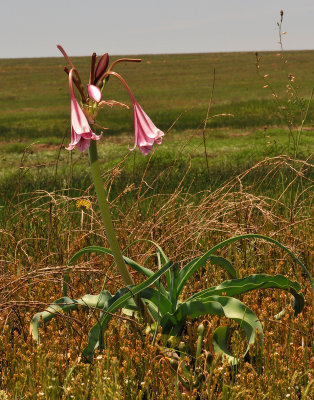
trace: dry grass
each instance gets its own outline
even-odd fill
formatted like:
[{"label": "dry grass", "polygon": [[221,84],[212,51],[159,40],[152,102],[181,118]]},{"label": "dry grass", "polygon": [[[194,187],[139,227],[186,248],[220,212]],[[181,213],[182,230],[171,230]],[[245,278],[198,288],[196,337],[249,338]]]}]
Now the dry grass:
[{"label": "dry grass", "polygon": [[[251,273],[283,273],[300,282],[306,299],[306,308],[296,319],[289,311],[281,321],[274,320],[273,316],[289,300],[287,295],[270,290],[244,295],[244,301],[264,323],[265,341],[263,349],[251,348],[250,360],[233,369],[216,359],[208,368],[204,351],[200,369],[204,376],[197,387],[186,388],[175,385],[175,376],[183,371],[175,370],[162,349],[162,339],[159,333],[155,346],[145,328],[117,316],[106,334],[106,352],[96,357],[92,366],[79,363],[79,355],[86,342],[88,330],[95,317],[79,311],[67,316],[61,316],[42,329],[43,344],[38,346],[31,340],[28,329],[33,314],[61,296],[61,282],[69,259],[78,249],[91,244],[108,245],[97,208],[92,186],[83,191],[77,191],[76,196],[67,189],[51,193],[40,191],[29,194],[16,193],[20,201],[8,207],[5,223],[1,230],[0,321],[1,328],[0,359],[1,376],[0,387],[12,399],[124,399],[175,399],[179,398],[202,399],[307,399],[313,394],[313,300],[310,287],[300,270],[294,268],[290,259],[269,245],[259,242],[243,242],[221,253],[231,260],[241,276]],[[156,265],[155,251],[151,244],[138,239],[153,239],[162,246],[170,258],[182,265],[219,241],[241,233],[266,234],[282,242],[298,255],[310,269],[312,276],[310,224],[311,201],[310,196],[312,184],[307,171],[313,167],[309,161],[294,160],[286,156],[279,156],[261,162],[234,178],[219,189],[193,194],[188,190],[183,178],[173,193],[153,192],[156,181],[167,183],[171,177],[174,165],[166,169],[152,182],[147,183],[145,170],[138,186],[128,185],[110,202],[115,219],[115,225],[122,248],[135,242],[125,253],[139,262],[150,267]],[[86,293],[97,294],[105,281],[105,288],[114,292],[122,286],[122,282],[108,259],[94,255],[71,268],[70,295],[77,298]],[[199,272],[190,282],[183,296],[220,282],[227,277],[218,269],[214,267]],[[204,346],[209,355],[212,351],[210,338],[214,329],[224,321],[215,317],[205,321],[206,331]],[[123,162],[104,176],[108,193],[118,183],[123,167]],[[195,349],[197,323],[189,322],[183,338],[189,349]],[[83,197],[90,199],[92,207],[83,212],[75,207],[75,201]],[[274,190],[273,185],[278,184],[282,178],[282,189]],[[283,180],[288,177],[288,184]]]}]

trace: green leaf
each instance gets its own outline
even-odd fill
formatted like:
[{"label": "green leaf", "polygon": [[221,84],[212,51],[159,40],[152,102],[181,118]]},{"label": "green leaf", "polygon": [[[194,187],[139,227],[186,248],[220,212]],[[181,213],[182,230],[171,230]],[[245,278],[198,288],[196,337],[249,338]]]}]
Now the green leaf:
[{"label": "green leaf", "polygon": [[128,292],[121,295],[116,294],[113,302],[106,311],[99,319],[99,320],[91,329],[88,336],[88,342],[87,346],[83,349],[82,355],[86,360],[90,362],[93,354],[95,350],[99,345],[99,336],[104,332],[108,325],[112,317],[112,314],[124,306],[130,298],[135,296],[145,289],[153,284],[167,271],[171,268],[172,262],[170,261],[164,266],[145,281],[136,286],[134,286],[127,288]]},{"label": "green leaf", "polygon": [[69,311],[77,310],[80,306],[84,308],[93,308],[102,309],[108,307],[110,301],[112,297],[109,291],[104,291],[97,295],[90,295],[88,294],[77,300],[67,297],[63,297],[57,300],[48,306],[45,310],[34,315],[31,322],[30,327],[30,331],[34,339],[40,344],[39,329],[41,322],[46,323],[56,316]]},{"label": "green leaf", "polygon": [[[123,251],[124,251],[129,248],[133,245],[139,242],[147,242],[153,244],[156,248],[160,255],[162,260],[162,264],[164,265],[169,262],[169,260],[168,258],[161,247],[155,241],[148,239],[137,239],[126,247]],[[165,275],[168,288],[170,287],[170,274],[168,270]]]},{"label": "green leaf", "polygon": [[[172,312],[172,304],[170,300],[160,292],[153,288],[149,287],[141,291],[140,296],[144,301],[154,306],[156,312],[158,311],[158,307],[161,315],[163,315],[168,312]],[[157,319],[161,317],[159,316]]]},{"label": "green leaf", "polygon": [[180,274],[180,281],[178,291],[180,294],[186,282],[189,278],[196,270],[204,265],[207,259],[211,256],[218,250],[233,242],[245,239],[252,239],[250,238],[261,239],[267,241],[276,245],[281,248],[291,256],[297,264],[301,267],[308,277],[314,294],[314,285],[311,277],[308,270],[300,260],[286,247],[279,242],[273,239],[263,235],[255,234],[248,234],[244,235],[241,235],[231,238],[219,243],[215,246],[205,253],[192,264],[183,268]]},{"label": "green leaf", "polygon": [[[169,305],[169,300],[164,296],[160,299],[159,308],[158,307],[158,296],[160,292],[152,288],[148,288],[143,290],[140,294],[141,300],[145,301],[146,304],[155,321],[159,321],[161,315],[165,312],[171,312],[171,305]],[[133,316],[136,312],[138,315],[138,309],[136,304],[133,299],[129,299],[123,306],[122,311],[125,314],[129,316]],[[162,301],[165,300],[165,303]]]},{"label": "green leaf", "polygon": [[[196,318],[205,315],[217,315],[224,316],[237,322],[244,331],[246,335],[249,344],[255,343],[256,339],[256,331],[260,332],[259,333],[260,342],[262,343],[262,336],[263,332],[262,327],[257,317],[251,309],[250,309],[239,300],[231,297],[223,296],[211,296],[205,299],[195,299],[182,303],[172,315],[168,313],[161,319],[160,324],[162,326],[164,334],[179,335],[185,323],[187,318],[195,319]],[[223,352],[226,357],[230,357],[230,352],[229,354],[223,349],[227,349],[227,343],[225,342],[223,336],[219,340],[219,352]],[[249,349],[249,345],[245,353],[245,355]]]},{"label": "green leaf", "polygon": [[222,356],[234,365],[237,364],[238,359],[230,352],[228,344],[230,331],[229,327],[225,326],[221,326],[216,329],[213,335],[212,342],[212,344],[214,349],[214,353],[217,355],[222,354]]},{"label": "green leaf", "polygon": [[[72,256],[72,257],[69,262],[69,265],[74,265],[75,261],[80,257],[85,254],[94,253],[100,253],[109,255],[113,257],[112,251],[109,249],[99,246],[89,246],[80,250]],[[142,266],[131,259],[125,256],[123,256],[125,263],[136,271],[146,276],[147,277],[151,277],[155,273],[151,270]],[[166,294],[165,287],[161,284],[160,283],[161,291],[165,294]],[[67,271],[64,278],[64,281],[68,282],[68,271]]]},{"label": "green leaf", "polygon": [[214,265],[218,265],[224,268],[229,275],[231,279],[235,279],[237,278],[237,274],[235,269],[230,262],[226,259],[220,256],[216,256],[212,255],[207,259]]},{"label": "green leaf", "polygon": [[294,304],[293,306],[296,314],[300,313],[304,307],[304,298],[302,294],[298,293],[301,288],[298,283],[289,279],[282,275],[277,275],[273,276],[265,274],[255,274],[245,278],[230,280],[223,282],[221,285],[204,290],[191,296],[188,300],[208,298],[207,297],[224,293],[228,296],[234,296],[242,294],[252,290],[273,288],[288,291],[294,296]]},{"label": "green leaf", "polygon": [[[187,280],[191,275],[193,273],[198,269],[205,266],[206,262],[209,261],[213,265],[218,265],[224,268],[231,278],[236,278],[237,276],[236,271],[230,262],[226,259],[219,256],[211,255],[206,258],[202,257],[199,257],[193,260],[183,267],[180,272],[180,276],[178,280],[178,295],[181,293]],[[197,262],[197,268],[194,267]],[[201,259],[204,261],[200,262],[200,260]]]},{"label": "green leaf", "polygon": [[[80,250],[74,255],[72,257],[69,262],[69,265],[74,265],[75,261],[80,257],[85,254],[92,253],[101,253],[109,255],[113,257],[112,251],[109,249],[99,246],[90,246],[84,248]],[[153,271],[140,265],[131,259],[125,256],[123,256],[125,263],[132,267],[136,271],[141,273],[148,277],[152,276],[153,275]]]},{"label": "green leaf", "polygon": [[[149,239],[140,239],[137,241],[145,241],[154,245],[159,252],[163,261],[162,260],[163,265],[165,265],[169,262],[169,258],[166,255],[161,247],[155,242]],[[168,288],[170,287],[170,271],[166,271],[165,276]],[[163,287],[160,282],[161,289]]]},{"label": "green leaf", "polygon": [[176,263],[172,265],[170,272],[170,283],[169,294],[168,294],[171,305],[171,312],[173,312],[176,310],[178,298],[178,294],[177,291],[179,278],[180,274],[179,265]]}]

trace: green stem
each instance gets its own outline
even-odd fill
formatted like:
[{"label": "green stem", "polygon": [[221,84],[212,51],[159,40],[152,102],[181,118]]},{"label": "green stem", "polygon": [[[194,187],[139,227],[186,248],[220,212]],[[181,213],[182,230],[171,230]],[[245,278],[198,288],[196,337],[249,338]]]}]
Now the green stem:
[{"label": "green stem", "polygon": [[89,154],[91,169],[99,206],[101,213],[106,233],[112,253],[119,271],[123,280],[126,285],[133,285],[134,282],[124,262],[120,248],[115,234],[110,212],[107,201],[99,166],[96,141],[92,140],[91,141],[89,149]]},{"label": "green stem", "polygon": [[[127,286],[135,284],[126,266],[117,240],[114,229],[108,205],[104,188],[103,179],[102,181],[99,165],[96,141],[91,140],[89,150],[89,155],[92,175],[100,209],[108,241],[118,269],[124,282]],[[145,322],[155,322],[145,303],[137,296],[134,300]]]}]

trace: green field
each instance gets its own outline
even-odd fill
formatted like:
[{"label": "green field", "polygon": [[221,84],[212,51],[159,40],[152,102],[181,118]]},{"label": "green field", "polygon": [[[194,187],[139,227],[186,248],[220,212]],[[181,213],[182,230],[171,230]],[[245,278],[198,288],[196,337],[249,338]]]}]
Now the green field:
[{"label": "green field", "polygon": [[[195,354],[197,325],[203,320],[207,330],[198,369],[191,355],[185,361],[190,369],[203,378],[196,382],[194,378],[185,385],[178,384],[178,376],[184,373],[180,366],[175,370],[163,348],[163,339],[159,332],[154,341],[144,325],[114,318],[105,335],[105,352],[97,352],[93,363],[86,365],[79,358],[95,315],[79,310],[59,317],[41,329],[42,344],[38,347],[29,335],[29,324],[33,315],[62,295],[62,279],[72,255],[82,247],[93,245],[108,246],[93,187],[87,153],[64,150],[70,141],[70,95],[62,57],[32,59],[0,59],[1,96],[0,103],[0,399],[178,399],[310,399],[314,393],[313,332],[313,296],[306,276],[285,252],[262,241],[242,241],[221,250],[219,254],[232,262],[241,277],[256,273],[282,274],[300,283],[305,300],[305,309],[294,318],[289,295],[270,289],[242,295],[241,299],[258,315],[264,327],[264,347],[252,346],[249,357],[234,368],[216,357],[209,366],[207,359],[212,353],[211,337],[215,329],[227,322],[226,318],[211,317],[189,321],[182,337],[190,354]],[[313,190],[314,104],[311,100],[314,81],[314,51],[290,51],[279,55],[272,52],[262,53],[258,70],[255,53],[227,53],[160,55],[143,55],[141,63],[121,63],[115,68],[129,84],[137,100],[156,125],[165,132],[164,142],[145,158],[138,150],[128,151],[134,140],[133,111],[116,107],[102,110],[98,122],[106,128],[98,146],[104,182],[121,249],[135,242],[125,253],[138,262],[156,271],[156,253],[152,245],[138,240],[149,239],[158,242],[173,261],[182,266],[219,242],[235,235],[257,233],[279,240],[299,257],[313,275],[312,244]],[[69,290],[74,299],[87,293],[95,294],[104,288],[114,293],[124,285],[109,259],[93,254],[71,268]],[[208,263],[190,280],[182,298],[227,279],[227,273]],[[106,85],[103,97],[132,105],[119,81],[111,77]],[[83,82],[88,80],[90,57],[74,57],[72,61],[80,72]],[[234,332],[229,347],[242,353],[245,340]],[[91,201],[91,208],[83,212],[76,207],[76,201],[83,198]],[[279,322],[273,317],[287,304],[287,312]],[[137,283],[141,281],[140,275],[134,272],[133,277]]]},{"label": "green field", "polygon": [[[296,136],[302,117],[300,109],[305,108],[311,93],[314,76],[311,66],[314,60],[314,51],[286,52],[287,65],[274,53],[263,53],[258,76],[255,64],[256,60],[254,53],[202,54],[143,56],[140,64],[125,63],[117,65],[117,69],[127,81],[139,102],[158,127],[166,132],[163,144],[156,152],[154,167],[160,170],[174,162],[185,165],[188,159],[192,157],[192,166],[199,175],[207,171],[202,133],[212,90],[215,69],[213,101],[206,127],[205,134],[208,162],[212,181],[222,168],[222,178],[231,176],[267,156],[282,154],[294,155],[293,139],[289,139],[288,122]],[[24,150],[23,167],[31,167],[24,180],[26,191],[40,188],[53,189],[54,184],[49,180],[58,152],[63,139],[66,146],[69,141],[69,98],[67,78],[63,70],[63,59],[59,58],[32,59],[0,60],[0,75],[2,83],[2,95],[0,101],[0,156],[1,178],[4,193],[9,192]],[[115,108],[107,109],[100,113],[100,125],[110,128],[104,132],[100,147],[101,157],[108,169],[125,157],[133,158],[126,170],[141,170],[148,159],[136,155],[134,167],[133,153],[129,154],[128,148],[133,142],[133,119],[131,110]],[[302,159],[309,155],[313,146],[313,121],[314,107],[312,102],[308,112],[305,128],[302,134],[298,154]],[[129,97],[119,81],[111,78],[105,90],[104,98],[117,100],[130,105]],[[287,92],[288,72],[296,77],[297,98],[288,103],[290,96]],[[86,82],[88,76],[89,58],[73,58],[74,62]],[[59,170],[65,170],[69,162],[69,153],[62,149]],[[73,164],[85,165],[84,156],[74,152],[71,156]],[[88,178],[80,176],[81,167],[77,167],[75,187]],[[263,88],[265,82],[261,77],[268,73],[271,88]],[[208,188],[204,182],[194,191]],[[272,95],[272,89],[278,97],[278,104]]]}]

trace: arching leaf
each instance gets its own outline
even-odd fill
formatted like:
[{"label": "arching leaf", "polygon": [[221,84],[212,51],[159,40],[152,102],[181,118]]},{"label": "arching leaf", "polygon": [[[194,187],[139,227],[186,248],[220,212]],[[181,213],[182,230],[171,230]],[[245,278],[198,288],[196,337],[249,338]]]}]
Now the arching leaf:
[{"label": "arching leaf", "polygon": [[237,274],[235,269],[231,263],[226,259],[220,256],[216,256],[212,255],[207,259],[214,265],[218,265],[224,268],[228,274],[231,279],[235,279],[237,278]]},{"label": "arching leaf", "polygon": [[[256,339],[256,332],[260,333],[259,334],[260,343],[262,343],[263,332],[262,327],[257,317],[251,309],[246,306],[239,300],[231,297],[223,296],[211,296],[205,299],[196,299],[182,303],[172,315],[168,313],[161,319],[160,324],[162,327],[162,333],[170,335],[179,335],[188,317],[192,319],[205,315],[215,315],[224,316],[237,322],[244,331],[249,344],[255,343]],[[219,352],[224,352],[226,357],[230,357],[230,354],[225,351],[227,347],[227,343],[223,343],[225,339],[223,337],[219,339]],[[250,349],[248,345],[246,352]]]},{"label": "arching leaf", "polygon": [[[105,248],[101,246],[89,246],[79,250],[78,252],[73,255],[69,262],[69,265],[74,265],[74,264],[78,258],[85,254],[96,253],[100,253],[109,255],[113,257],[112,251],[109,249]],[[133,260],[125,256],[123,256],[125,263],[136,271],[142,274],[147,277],[151,277],[154,273],[153,271],[145,267],[144,267],[137,263]],[[65,274],[64,279],[65,285],[68,281],[68,270]],[[162,292],[166,295],[166,292],[162,284],[160,282],[160,287]],[[65,291],[64,289],[64,293],[65,295]]]},{"label": "arching leaf", "polygon": [[187,268],[187,266],[182,269],[180,275],[180,281],[178,291],[180,293],[189,278],[195,271],[203,266],[208,258],[214,254],[218,250],[228,245],[233,242],[245,239],[252,239],[250,238],[261,239],[267,241],[276,245],[282,249],[290,255],[293,259],[303,270],[308,277],[314,295],[314,285],[312,279],[308,270],[300,260],[286,247],[276,240],[263,235],[255,234],[248,234],[244,235],[241,235],[231,238],[219,243],[211,249],[205,253],[192,264]]},{"label": "arching leaf", "polygon": [[128,292],[119,297],[115,295],[115,300],[109,307],[104,314],[100,317],[98,321],[91,329],[88,336],[88,342],[87,346],[83,349],[82,355],[87,361],[91,361],[93,354],[95,350],[99,345],[99,338],[103,333],[107,327],[111,319],[114,312],[123,307],[130,298],[135,296],[145,289],[153,284],[167,271],[171,268],[172,262],[170,261],[153,275],[145,281],[138,285],[134,286],[128,288]]},{"label": "arching leaf", "polygon": [[226,326],[219,326],[215,331],[212,338],[212,344],[214,349],[214,353],[217,355],[221,355],[220,354],[232,364],[234,365],[238,363],[238,358],[231,353],[228,345],[230,329]]},{"label": "arching leaf", "polygon": [[40,344],[39,329],[41,322],[46,323],[56,316],[70,311],[77,310],[80,306],[84,308],[91,308],[104,309],[108,308],[110,301],[112,297],[109,291],[104,291],[97,295],[90,295],[88,294],[77,300],[67,297],[63,297],[57,300],[48,306],[47,309],[34,315],[31,322],[30,327],[30,331],[34,339]]},{"label": "arching leaf", "polygon": [[301,288],[298,283],[289,279],[282,275],[277,275],[273,276],[265,274],[255,274],[245,278],[229,280],[222,283],[221,285],[207,289],[193,295],[187,300],[201,299],[216,295],[222,295],[224,292],[226,296],[234,296],[242,294],[252,290],[274,288],[287,291],[294,296],[294,302],[293,306],[296,314],[300,313],[304,307],[304,298],[302,294],[298,293]]},{"label": "arching leaf", "polygon": [[[164,265],[169,262],[169,258],[168,258],[163,250],[159,244],[152,240],[148,239],[138,239],[128,245],[123,251],[124,251],[129,248],[135,244],[139,242],[145,242],[150,243],[155,246],[160,255],[163,266]],[[170,286],[170,273],[168,270],[165,274],[166,281],[169,289]]]}]

